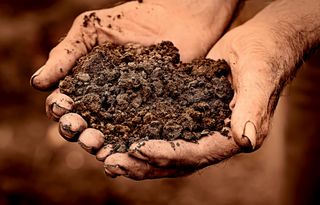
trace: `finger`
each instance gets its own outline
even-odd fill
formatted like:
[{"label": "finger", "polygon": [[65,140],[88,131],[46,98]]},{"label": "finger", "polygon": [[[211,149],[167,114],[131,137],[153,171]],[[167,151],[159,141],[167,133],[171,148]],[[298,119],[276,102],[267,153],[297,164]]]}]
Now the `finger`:
[{"label": "finger", "polygon": [[[234,85],[236,88],[236,96],[231,118],[231,124],[232,134],[236,142],[242,147],[244,151],[250,152],[260,147],[268,132],[270,119],[270,97],[274,89],[274,85],[272,85],[271,81],[264,81],[265,78],[269,78],[269,75],[259,71],[262,65],[254,65],[246,64],[247,69],[245,70],[238,71],[239,73],[234,78]],[[256,68],[255,70],[250,68]]]},{"label": "finger", "polygon": [[124,176],[136,180],[151,179],[169,177],[173,177],[184,176],[192,173],[196,170],[186,169],[164,168],[155,167],[151,165],[144,161],[135,158],[128,155],[128,153],[116,153],[107,157],[104,164],[105,167],[105,171],[109,174],[116,176]]},{"label": "finger", "polygon": [[59,131],[60,135],[68,141],[74,142],[77,141],[78,138],[81,132],[87,128],[87,123],[79,114],[73,113],[69,113],[62,116],[59,121]]},{"label": "finger", "polygon": [[183,167],[196,169],[205,167],[207,165],[219,162],[224,159],[230,157],[239,152],[239,148],[232,138],[223,136],[218,133],[216,133],[213,135],[201,138],[197,143],[189,142],[182,140],[168,141],[160,140],[151,140],[139,143],[135,143],[131,146],[129,150],[129,154],[135,157],[148,162],[151,164],[162,167]]},{"label": "finger", "polygon": [[228,57],[231,57],[229,56],[234,54],[230,52],[227,51],[231,49],[227,48],[229,47],[224,45],[230,45],[224,41],[228,40],[230,33],[231,32],[227,32],[222,38],[217,41],[215,45],[211,48],[206,57],[215,60],[223,59],[225,60],[229,63],[230,63],[228,59],[224,58],[226,57],[226,52]]},{"label": "finger", "polygon": [[[230,31],[216,44],[208,54],[207,58],[218,59],[225,59],[231,67],[232,75],[231,83],[232,83],[235,93],[230,105],[232,111],[231,122],[232,136],[234,137],[235,141],[242,149],[242,151],[250,152],[260,147],[267,134],[270,122],[271,113],[277,102],[278,98],[275,86],[276,81],[270,73],[270,69],[268,65],[264,64],[265,60],[256,60],[261,58],[261,56],[256,56],[253,51],[246,49],[246,53],[243,47],[247,48],[247,47],[238,42],[232,44],[234,40]],[[242,48],[243,52],[239,54],[234,51],[235,47],[230,48],[230,45],[236,46],[238,49]],[[237,27],[234,31],[241,28]]]},{"label": "finger", "polygon": [[109,144],[107,145],[106,145],[99,150],[96,154],[96,159],[100,161],[104,161],[107,157],[113,153],[113,146]]},{"label": "finger", "polygon": [[96,129],[91,128],[87,128],[81,133],[79,137],[78,142],[83,149],[92,154],[94,154],[103,146],[104,142],[104,136],[102,132]]},{"label": "finger", "polygon": [[60,79],[67,75],[67,74],[71,69],[74,65],[77,59],[86,54],[95,45],[96,41],[96,31],[95,27],[94,20],[88,17],[90,14],[87,12],[78,16],[75,20],[70,30],[65,38],[55,47],[51,51],[48,59],[44,66],[43,66],[37,71],[34,74],[31,78],[30,82],[33,87],[39,90],[46,90],[50,89],[55,86]]},{"label": "finger", "polygon": [[72,108],[74,104],[74,101],[68,96],[64,94],[60,93],[59,89],[57,89],[49,95],[46,100],[46,113],[49,119],[54,119],[52,120],[58,121],[61,116],[69,112]]}]

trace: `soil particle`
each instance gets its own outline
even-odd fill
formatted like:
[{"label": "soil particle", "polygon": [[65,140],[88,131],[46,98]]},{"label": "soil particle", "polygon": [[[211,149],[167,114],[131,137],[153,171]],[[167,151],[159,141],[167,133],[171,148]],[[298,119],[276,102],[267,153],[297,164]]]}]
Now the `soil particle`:
[{"label": "soil particle", "polygon": [[69,54],[72,52],[68,49],[65,49],[66,53]]},{"label": "soil particle", "polygon": [[230,117],[229,103],[233,96],[233,91],[227,77],[229,73],[229,67],[225,61],[221,60],[216,61],[209,59],[196,59],[189,63],[181,63],[178,50],[171,42],[162,42],[162,43],[145,47],[135,44],[117,45],[110,43],[95,47],[92,52],[80,59],[70,75],[61,81],[59,86],[62,93],[69,95],[75,102],[73,111],[81,115],[88,122],[89,126],[101,130],[105,135],[105,144],[112,144],[115,152],[125,152],[132,143],[150,139],[162,139],[167,140],[182,139],[190,141],[195,141],[216,131],[221,132],[227,137],[227,128],[231,124],[226,119]]},{"label": "soil particle", "polygon": [[90,20],[88,16],[86,14],[83,19],[83,27],[87,27]]},{"label": "soil particle", "polygon": [[85,15],[83,19],[83,27],[87,27],[89,24],[91,20],[93,23],[97,22],[100,26],[101,20],[98,16],[97,17],[95,12],[94,12],[90,13],[89,15]]}]

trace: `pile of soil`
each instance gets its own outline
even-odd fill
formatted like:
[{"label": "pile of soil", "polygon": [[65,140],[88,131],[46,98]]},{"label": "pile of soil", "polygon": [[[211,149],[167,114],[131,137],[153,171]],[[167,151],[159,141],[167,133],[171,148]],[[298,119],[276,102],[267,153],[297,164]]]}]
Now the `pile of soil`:
[{"label": "pile of soil", "polygon": [[113,144],[115,152],[125,152],[132,143],[138,141],[152,139],[174,140],[179,138],[190,141],[196,141],[201,137],[218,131],[227,136],[226,127],[230,126],[226,120],[231,114],[229,103],[233,96],[233,91],[227,77],[230,70],[226,62],[222,60],[215,61],[210,59],[197,59],[189,63],[181,63],[178,49],[170,42],[166,41],[159,44],[146,47],[135,44],[118,45],[110,43],[95,47],[89,54],[81,58],[73,69],[71,74],[65,77],[59,84],[61,92],[71,97],[76,102],[73,111],[81,115],[88,123],[90,127],[98,129],[105,133],[105,144]]}]

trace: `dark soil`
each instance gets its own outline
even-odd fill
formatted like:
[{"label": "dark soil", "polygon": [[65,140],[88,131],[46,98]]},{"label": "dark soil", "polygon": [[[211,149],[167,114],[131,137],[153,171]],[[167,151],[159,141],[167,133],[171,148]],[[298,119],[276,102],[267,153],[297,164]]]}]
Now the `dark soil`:
[{"label": "dark soil", "polygon": [[229,103],[233,96],[233,91],[227,77],[230,68],[224,60],[215,61],[210,59],[197,59],[189,63],[181,63],[178,50],[171,42],[163,42],[156,45],[145,47],[136,44],[118,45],[110,43],[94,48],[92,52],[81,58],[70,75],[60,82],[60,90],[72,98],[76,102],[73,111],[81,115],[88,122],[89,126],[100,130],[105,134],[105,144],[113,144],[115,152],[125,152],[133,142],[151,139],[160,139],[169,140],[182,139],[190,141],[196,141],[201,137],[218,131],[227,136],[226,127],[230,126],[226,120],[231,114]]}]

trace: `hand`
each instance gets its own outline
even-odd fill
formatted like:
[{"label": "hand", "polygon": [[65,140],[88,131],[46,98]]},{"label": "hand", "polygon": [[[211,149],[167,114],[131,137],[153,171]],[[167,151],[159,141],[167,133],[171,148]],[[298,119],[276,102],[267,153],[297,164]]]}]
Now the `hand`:
[{"label": "hand", "polygon": [[[93,46],[109,41],[121,44],[129,42],[136,42],[145,45],[156,43],[165,40],[170,40],[179,48],[182,60],[187,61],[205,55],[210,47],[216,42],[229,22],[237,2],[237,0],[230,0],[226,1],[218,0],[213,0],[203,1],[200,6],[197,1],[189,1],[185,4],[178,1],[159,1],[155,2],[146,0],[143,4],[132,2],[114,8],[83,13],[77,18],[65,39],[50,52],[49,58],[45,65],[36,72],[31,79],[32,86],[40,90],[47,90],[55,87],[57,82],[67,74],[73,66],[78,58],[90,51]],[[58,121],[60,118],[60,132],[63,137],[69,141],[78,141],[88,151],[92,153],[96,153],[103,143],[103,136],[101,132],[93,129],[87,129],[87,124],[79,115],[72,113],[67,113],[72,109],[73,103],[72,98],[60,93],[57,88],[47,99],[46,104],[46,111],[49,118]],[[106,146],[97,153],[97,159],[103,160],[111,153],[112,147]],[[149,171],[150,165],[146,164],[140,160],[132,159],[132,162],[142,162]],[[168,174],[160,174],[160,169],[157,173],[154,168],[154,178],[160,175],[167,176]],[[168,169],[170,175],[177,175],[175,169]]]},{"label": "hand", "polygon": [[131,42],[139,43],[143,45],[148,45],[158,43],[164,40],[172,41],[180,51],[182,61],[189,61],[194,58],[205,55],[214,43],[218,40],[231,18],[232,14],[238,0],[205,0],[200,3],[195,0],[186,2],[162,0],[145,0],[143,4],[136,1],[126,3],[114,8],[85,12],[77,17],[67,35],[50,53],[48,61],[31,77],[31,85],[35,88],[41,90],[46,90],[54,88],[59,80],[66,76],[75,63],[77,59],[86,54],[96,45],[109,41],[120,44]]},{"label": "hand", "polygon": [[[320,39],[315,37],[320,28],[312,23],[310,27],[304,27],[307,22],[301,22],[297,17],[288,18],[288,7],[292,7],[292,1],[279,1],[268,8],[247,23],[229,32],[219,40],[206,57],[216,59],[225,59],[231,67],[231,81],[235,91],[235,95],[229,107],[232,109],[231,126],[232,139],[225,138],[218,134],[201,138],[198,143],[192,143],[179,140],[169,142],[158,140],[150,140],[145,142],[133,144],[128,154],[115,154],[108,156],[105,160],[105,168],[107,173],[115,176],[122,175],[136,179],[184,176],[206,166],[217,163],[240,152],[250,152],[260,148],[269,131],[270,123],[282,89],[293,77],[303,57],[314,46],[319,45]],[[300,8],[296,5],[294,15],[298,14],[305,15],[305,13],[299,13]],[[275,22],[284,22],[296,18],[296,21],[284,23],[280,25]],[[314,15],[320,15],[314,9]],[[272,13],[273,18],[266,19]],[[299,0],[293,3],[300,5]],[[293,30],[291,25],[297,26]]]},{"label": "hand", "polygon": [[[231,123],[231,138],[224,137],[218,133],[213,135],[201,138],[198,143],[186,142],[182,140],[177,140],[170,142],[159,140],[151,140],[140,143],[133,144],[130,148],[129,153],[123,154],[114,154],[107,157],[105,161],[106,171],[116,175],[124,175],[136,179],[140,179],[177,176],[187,174],[182,171],[187,170],[189,174],[209,165],[215,164],[240,152],[250,152],[255,150],[260,147],[264,139],[267,135],[271,118],[277,103],[281,89],[284,84],[283,79],[288,79],[288,73],[283,70],[283,72],[272,67],[278,63],[271,60],[278,54],[274,53],[276,47],[274,38],[267,29],[262,29],[253,24],[245,24],[225,34],[216,44],[209,53],[207,57],[214,59],[225,59],[229,64],[231,68],[231,75],[230,77],[235,93],[234,97],[230,104],[232,110]],[[153,170],[157,170],[157,176]],[[166,171],[170,168],[170,172]]]}]

